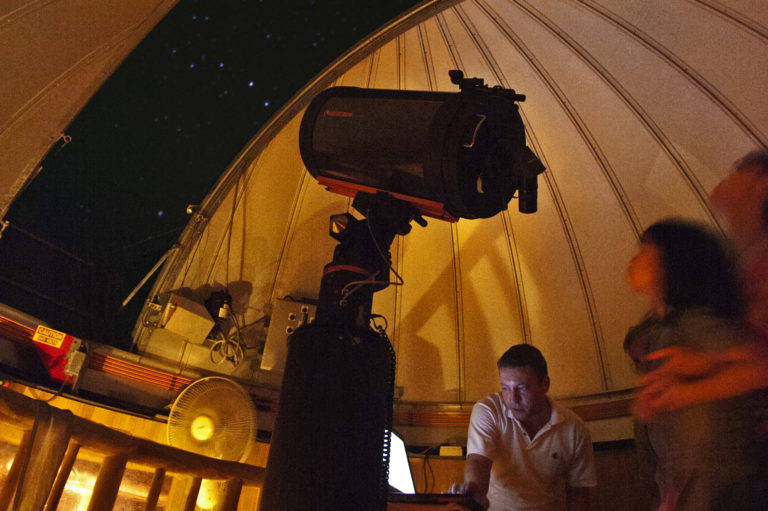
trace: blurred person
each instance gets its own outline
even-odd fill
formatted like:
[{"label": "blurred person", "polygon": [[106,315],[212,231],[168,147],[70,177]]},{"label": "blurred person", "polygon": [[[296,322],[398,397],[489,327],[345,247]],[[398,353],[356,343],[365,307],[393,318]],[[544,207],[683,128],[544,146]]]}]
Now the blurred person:
[{"label": "blurred person", "polygon": [[531,345],[519,344],[508,349],[497,362],[502,391],[487,396],[473,406],[469,427],[464,482],[453,484],[451,493],[470,493],[490,511],[530,510],[535,511],[569,510],[588,510],[590,488],[597,485],[592,442],[587,428],[576,414],[547,397],[550,383],[546,361],[540,351]]},{"label": "blurred person", "polygon": [[[677,409],[699,403],[741,395],[768,388],[768,151],[758,150],[750,153],[736,163],[735,170],[714,189],[710,197],[711,206],[736,248],[746,300],[746,316],[751,329],[750,341],[723,352],[712,353],[680,348],[662,349],[648,356],[649,361],[663,361],[663,365],[641,381],[645,388],[640,395],[638,411],[641,419],[648,420],[660,412]],[[763,432],[768,439],[768,426],[763,426]]]},{"label": "blurred person", "polygon": [[[630,262],[627,273],[628,281],[632,290],[647,295],[650,309],[642,322],[629,330],[623,346],[641,374],[655,370],[660,362],[646,358],[649,353],[671,347],[695,350],[701,353],[716,354],[744,342],[748,332],[742,320],[744,301],[734,262],[722,239],[703,226],[682,220],[668,219],[653,224],[642,234],[637,254]],[[641,471],[651,472],[658,488],[658,510],[709,510],[742,509],[741,504],[749,495],[745,488],[755,476],[756,464],[750,451],[754,425],[750,399],[733,398],[643,417],[642,401],[636,405],[638,415],[646,419],[647,424],[635,423],[635,435]]]}]

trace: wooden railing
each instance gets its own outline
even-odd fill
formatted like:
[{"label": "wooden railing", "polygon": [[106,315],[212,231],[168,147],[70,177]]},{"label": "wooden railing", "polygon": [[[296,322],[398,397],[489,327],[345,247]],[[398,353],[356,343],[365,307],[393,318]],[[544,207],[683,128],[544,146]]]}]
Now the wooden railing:
[{"label": "wooden railing", "polygon": [[186,497],[184,511],[193,511],[203,479],[225,482],[218,509],[225,511],[236,511],[243,486],[262,486],[265,473],[264,468],[234,462],[217,460],[128,435],[73,415],[70,411],[54,408],[43,401],[32,399],[7,388],[0,387],[0,427],[11,425],[21,428],[24,433],[4,485],[0,490],[0,511],[6,511],[15,498],[14,510],[27,511],[55,510],[80,448],[87,448],[104,456],[89,502],[88,511],[99,511],[113,508],[127,462],[154,468],[154,475],[144,506],[145,511],[155,510],[166,473],[172,473],[192,477],[193,481]]}]

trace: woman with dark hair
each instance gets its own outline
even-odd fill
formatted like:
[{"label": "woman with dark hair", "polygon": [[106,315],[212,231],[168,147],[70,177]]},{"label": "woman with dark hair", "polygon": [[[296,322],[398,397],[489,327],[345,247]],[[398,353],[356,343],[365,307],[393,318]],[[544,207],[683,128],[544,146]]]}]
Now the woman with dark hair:
[{"label": "woman with dark hair", "polygon": [[726,250],[726,245],[705,227],[682,220],[669,219],[658,222],[647,228],[641,239],[641,244],[654,247],[659,253],[662,272],[665,279],[663,287],[664,295],[663,300],[668,308],[681,309],[696,307],[704,307],[712,310],[716,315],[739,319],[743,311],[743,301],[741,289],[738,283],[734,261]]},{"label": "woman with dark hair", "polygon": [[[741,321],[744,303],[735,267],[723,240],[702,226],[686,221],[671,219],[655,223],[643,233],[637,254],[628,266],[628,281],[633,290],[648,296],[650,308],[644,320],[629,331],[624,346],[640,373],[652,371],[659,362],[646,360],[646,355],[661,348],[682,347],[713,352],[724,350],[743,341],[746,337]],[[753,472],[749,449],[754,430],[747,398],[736,398],[697,405],[656,415],[649,424],[636,423],[636,439],[641,466],[651,473],[659,490],[659,510],[696,510],[735,509],[733,500],[741,493],[740,488]],[[635,412],[642,417],[642,409]]]},{"label": "woman with dark hair", "polygon": [[[656,413],[678,409],[700,403],[768,390],[768,150],[762,149],[750,153],[736,163],[734,170],[713,191],[710,197],[710,205],[737,250],[742,281],[746,296],[746,316],[752,335],[748,342],[722,352],[699,351],[676,347],[665,348],[650,355],[647,359],[660,361],[664,364],[642,380],[646,390],[638,397],[643,402],[642,410],[649,418]],[[768,416],[764,421],[764,441],[768,446]]]}]

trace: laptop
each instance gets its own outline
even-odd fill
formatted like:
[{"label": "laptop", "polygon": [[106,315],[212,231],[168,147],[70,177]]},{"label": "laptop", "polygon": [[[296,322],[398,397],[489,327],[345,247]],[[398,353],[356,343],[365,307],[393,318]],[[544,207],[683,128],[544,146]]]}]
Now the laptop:
[{"label": "laptop", "polygon": [[389,485],[390,489],[388,511],[425,511],[438,510],[445,511],[445,506],[450,503],[456,503],[472,511],[484,511],[483,507],[470,496],[465,494],[431,493],[416,493],[411,469],[404,440],[396,431],[390,431]]}]

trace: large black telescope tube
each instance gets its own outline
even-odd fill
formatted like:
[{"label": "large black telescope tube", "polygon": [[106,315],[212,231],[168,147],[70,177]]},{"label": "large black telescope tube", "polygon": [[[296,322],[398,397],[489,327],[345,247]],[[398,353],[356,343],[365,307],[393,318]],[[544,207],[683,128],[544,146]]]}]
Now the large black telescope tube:
[{"label": "large black telescope tube", "polygon": [[[386,191],[410,202],[426,215],[437,216],[422,206],[424,202],[440,204],[454,218],[488,218],[506,209],[509,201],[522,185],[529,186],[532,180],[535,193],[536,176],[545,169],[525,144],[524,126],[516,104],[522,97],[507,89],[485,88],[454,93],[333,87],[318,94],[306,110],[300,129],[300,151],[308,170],[320,183],[328,185],[333,192],[338,184],[362,191]],[[535,195],[528,194],[528,204],[521,212],[535,212]]]}]

